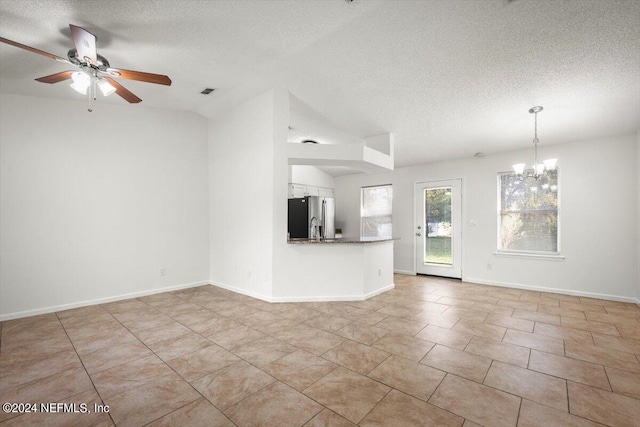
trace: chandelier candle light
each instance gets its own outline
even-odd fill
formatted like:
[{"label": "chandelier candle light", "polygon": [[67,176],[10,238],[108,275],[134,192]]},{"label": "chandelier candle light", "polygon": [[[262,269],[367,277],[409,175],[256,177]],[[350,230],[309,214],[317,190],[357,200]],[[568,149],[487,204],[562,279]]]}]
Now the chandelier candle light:
[{"label": "chandelier candle light", "polygon": [[[541,163],[538,163],[538,144],[539,140],[537,134],[537,114],[543,110],[543,106],[536,106],[529,109],[529,113],[533,113],[535,117],[534,124],[534,137],[533,141],[534,147],[534,162],[532,166],[532,173],[526,175],[537,180],[547,172],[556,169],[557,159],[549,159],[545,160]],[[520,163],[513,165],[514,172],[518,175],[524,175],[526,164]]]}]

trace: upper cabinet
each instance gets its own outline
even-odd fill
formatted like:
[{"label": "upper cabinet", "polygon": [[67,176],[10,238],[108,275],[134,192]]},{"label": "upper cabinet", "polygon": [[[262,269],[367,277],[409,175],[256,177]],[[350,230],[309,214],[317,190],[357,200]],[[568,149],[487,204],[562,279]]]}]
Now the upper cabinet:
[{"label": "upper cabinet", "polygon": [[305,197],[305,193],[307,192],[306,185],[296,184],[290,183],[289,186],[289,198],[300,198]]},{"label": "upper cabinet", "polygon": [[322,197],[325,197],[334,198],[334,189],[332,188],[327,188],[319,187],[318,189],[319,193],[318,195]]}]

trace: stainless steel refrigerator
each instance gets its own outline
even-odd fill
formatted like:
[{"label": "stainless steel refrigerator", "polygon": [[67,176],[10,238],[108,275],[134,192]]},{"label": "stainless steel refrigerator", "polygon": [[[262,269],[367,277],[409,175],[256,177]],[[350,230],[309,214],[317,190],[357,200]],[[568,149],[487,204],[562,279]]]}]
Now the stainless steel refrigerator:
[{"label": "stainless steel refrigerator", "polygon": [[316,196],[308,196],[303,198],[293,198],[288,200],[288,232],[290,238],[331,239],[335,239],[335,199]]}]

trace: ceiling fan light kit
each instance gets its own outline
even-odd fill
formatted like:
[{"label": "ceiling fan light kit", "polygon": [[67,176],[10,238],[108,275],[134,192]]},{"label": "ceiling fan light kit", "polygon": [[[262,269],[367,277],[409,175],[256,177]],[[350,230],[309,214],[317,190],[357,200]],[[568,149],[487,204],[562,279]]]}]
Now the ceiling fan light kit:
[{"label": "ceiling fan light kit", "polygon": [[[538,180],[547,173],[546,172],[555,170],[557,166],[557,160],[556,158],[544,160],[541,164],[538,160],[538,145],[539,141],[537,133],[537,114],[543,110],[543,106],[534,106],[529,109],[529,113],[534,114],[534,136],[533,140],[534,148],[534,161],[531,167],[532,171],[525,176]],[[512,165],[512,167],[516,175],[524,176],[526,167],[526,163],[520,163]]]},{"label": "ceiling fan light kit", "polygon": [[82,95],[86,95],[91,82],[90,76],[86,73],[81,71],[77,71],[72,73],[72,78],[73,82],[70,84],[71,88]]},{"label": "ceiling fan light kit", "polygon": [[113,94],[116,90],[108,81],[103,79],[98,79],[97,84],[102,93],[105,97],[110,95]]},{"label": "ceiling fan light kit", "polygon": [[113,77],[171,86],[171,81],[169,76],[129,70],[111,68],[108,60],[96,51],[97,37],[83,28],[69,24],[75,48],[68,51],[66,59],[32,47],[1,37],[0,42],[51,58],[59,62],[78,67],[80,71],[65,71],[36,79],[36,81],[52,84],[71,79],[71,88],[82,95],[89,95],[89,107],[87,111],[91,112],[93,102],[96,98],[97,88],[105,97],[115,93],[131,104],[143,101],[127,89],[115,81]]}]

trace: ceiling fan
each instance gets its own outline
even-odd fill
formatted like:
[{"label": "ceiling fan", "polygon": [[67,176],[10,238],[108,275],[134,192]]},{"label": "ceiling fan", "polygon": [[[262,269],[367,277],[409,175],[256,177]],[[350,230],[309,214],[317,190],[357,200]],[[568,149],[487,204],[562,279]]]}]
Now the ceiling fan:
[{"label": "ceiling fan", "polygon": [[97,87],[105,97],[115,93],[130,103],[140,103],[141,99],[117,82],[114,78],[120,78],[170,86],[172,82],[168,76],[143,72],[112,68],[106,58],[96,52],[97,37],[83,28],[69,24],[75,48],[68,51],[66,59],[52,54],[5,38],[0,37],[1,42],[77,67],[78,71],[65,71],[35,79],[39,82],[53,84],[72,79],[71,88],[84,95],[89,91],[90,99],[89,111],[92,111],[92,102],[96,99]]}]

